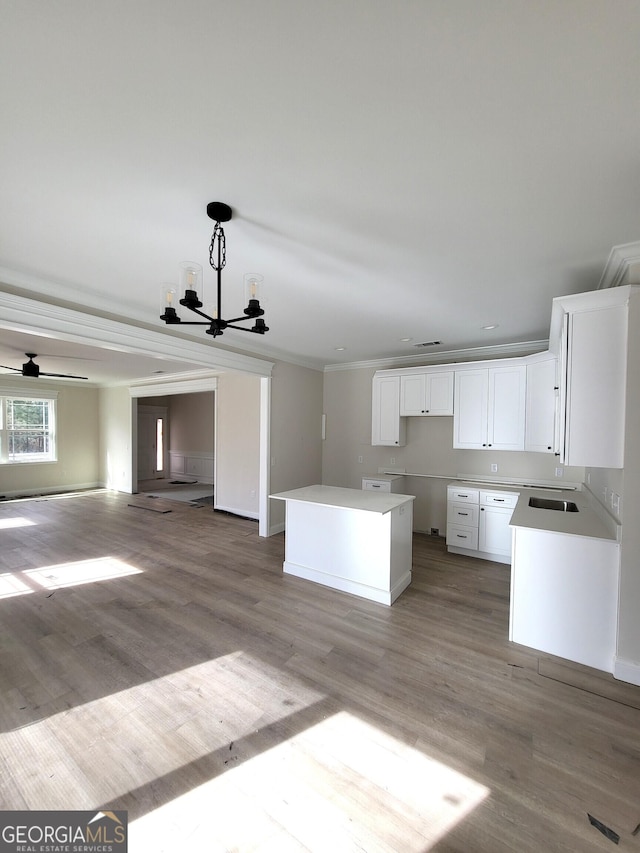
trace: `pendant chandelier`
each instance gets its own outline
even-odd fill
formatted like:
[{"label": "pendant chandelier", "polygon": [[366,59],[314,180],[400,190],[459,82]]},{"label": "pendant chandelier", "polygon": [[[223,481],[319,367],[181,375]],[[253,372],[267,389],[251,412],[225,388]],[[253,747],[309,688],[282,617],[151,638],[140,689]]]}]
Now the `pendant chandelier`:
[{"label": "pendant chandelier", "polygon": [[[167,324],[198,325],[207,326],[206,333],[216,337],[222,335],[227,328],[256,333],[261,335],[270,330],[262,318],[264,311],[259,304],[259,286],[263,276],[255,274],[244,275],[245,293],[247,305],[242,316],[226,320],[222,319],[222,287],[221,274],[226,262],[226,247],[224,230],[221,223],[230,221],[233,212],[227,204],[220,202],[212,202],[207,205],[207,214],[215,223],[209,250],[209,262],[217,277],[217,300],[212,317],[201,310],[203,306],[199,296],[202,285],[202,268],[198,263],[188,262],[180,263],[180,283],[183,294],[178,303],[203,318],[203,320],[183,321],[177,313],[175,305],[177,290],[172,285],[163,286],[163,312],[159,318]],[[250,320],[255,320],[253,327],[236,325]]]}]

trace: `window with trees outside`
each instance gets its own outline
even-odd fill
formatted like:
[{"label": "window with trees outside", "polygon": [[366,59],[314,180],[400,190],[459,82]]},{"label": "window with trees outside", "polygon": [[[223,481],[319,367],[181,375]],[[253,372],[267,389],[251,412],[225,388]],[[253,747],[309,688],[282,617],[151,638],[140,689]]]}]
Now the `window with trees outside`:
[{"label": "window with trees outside", "polygon": [[8,394],[0,396],[0,464],[56,461],[56,394],[42,396],[40,392],[37,396],[17,396]]}]

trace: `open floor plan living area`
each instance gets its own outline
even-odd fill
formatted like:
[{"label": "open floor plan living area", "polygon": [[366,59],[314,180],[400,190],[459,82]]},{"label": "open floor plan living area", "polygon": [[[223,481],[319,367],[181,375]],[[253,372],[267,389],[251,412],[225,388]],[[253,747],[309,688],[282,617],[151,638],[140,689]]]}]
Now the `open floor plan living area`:
[{"label": "open floor plan living area", "polygon": [[510,573],[504,564],[448,554],[443,538],[414,535],[413,583],[391,608],[283,574],[284,537],[259,538],[256,523],[176,501],[169,513],[132,506],[131,496],[98,490],[89,494],[0,502],[0,646],[2,653],[0,800],[4,809],[127,809],[130,850],[240,850],[495,851],[608,851],[611,841],[595,828],[589,816],[618,835],[627,849],[634,849],[640,797],[640,690],[596,671],[507,642]]}]

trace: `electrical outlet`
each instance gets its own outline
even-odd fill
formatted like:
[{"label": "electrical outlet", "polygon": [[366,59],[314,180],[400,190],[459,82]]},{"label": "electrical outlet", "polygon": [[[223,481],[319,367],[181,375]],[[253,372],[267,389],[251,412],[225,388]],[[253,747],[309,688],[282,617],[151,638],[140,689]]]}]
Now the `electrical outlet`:
[{"label": "electrical outlet", "polygon": [[555,470],[555,478],[559,478],[563,477],[563,468],[561,467],[556,467]]},{"label": "electrical outlet", "polygon": [[435,536],[439,536],[439,529],[437,528],[432,527],[431,530],[431,534],[429,535]]},{"label": "electrical outlet", "polygon": [[358,458],[358,463],[363,463],[363,457],[361,454]]},{"label": "electrical outlet", "polygon": [[390,459],[390,463],[391,465],[395,465],[396,461],[395,457],[391,457]]},{"label": "electrical outlet", "polygon": [[497,473],[498,471],[498,465],[495,463],[491,463],[491,465],[490,469],[492,473]]}]

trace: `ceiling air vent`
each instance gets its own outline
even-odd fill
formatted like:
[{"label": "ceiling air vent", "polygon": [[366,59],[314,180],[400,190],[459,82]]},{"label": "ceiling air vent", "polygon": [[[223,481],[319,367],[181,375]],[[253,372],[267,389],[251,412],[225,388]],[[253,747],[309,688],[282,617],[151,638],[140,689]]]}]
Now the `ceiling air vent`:
[{"label": "ceiling air vent", "polygon": [[441,341],[427,341],[429,342],[424,342],[412,345],[415,347],[418,348],[422,348],[435,346],[441,344]]}]

